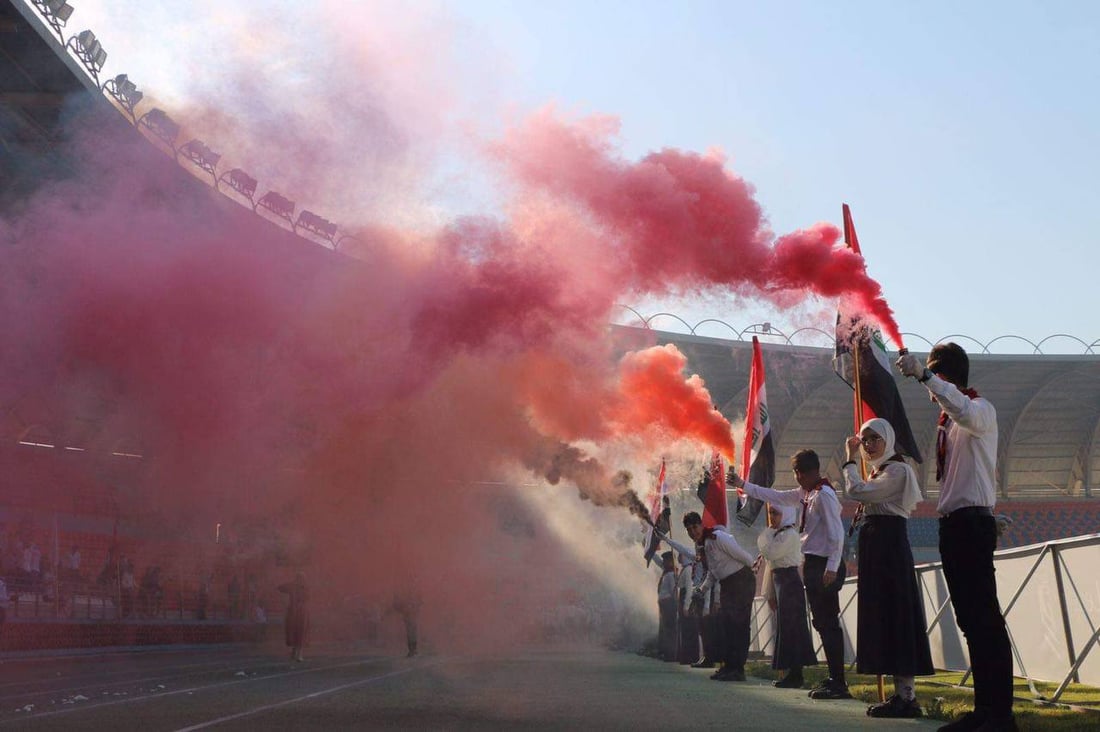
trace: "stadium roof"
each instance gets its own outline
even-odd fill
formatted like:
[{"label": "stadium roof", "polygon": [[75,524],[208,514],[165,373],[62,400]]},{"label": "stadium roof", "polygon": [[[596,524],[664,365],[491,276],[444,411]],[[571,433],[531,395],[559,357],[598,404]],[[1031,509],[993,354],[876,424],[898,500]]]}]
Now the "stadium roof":
[{"label": "stadium roof", "polygon": [[[970,384],[997,407],[1000,440],[997,470],[998,491],[1002,498],[1015,498],[1092,495],[1100,480],[1100,355],[971,355]],[[764,344],[768,400],[777,452],[777,487],[794,487],[793,477],[781,462],[800,448],[816,449],[832,476],[839,475],[844,439],[853,432],[852,390],[832,371],[832,351],[824,348]],[[703,377],[717,406],[732,421],[744,416],[752,343],[697,336],[651,331],[658,344],[673,343],[689,358],[689,369]],[[937,409],[928,399],[927,391],[897,377],[907,413],[926,461],[917,469],[931,496],[938,492],[934,464]],[[616,326],[621,334],[638,330]]]}]

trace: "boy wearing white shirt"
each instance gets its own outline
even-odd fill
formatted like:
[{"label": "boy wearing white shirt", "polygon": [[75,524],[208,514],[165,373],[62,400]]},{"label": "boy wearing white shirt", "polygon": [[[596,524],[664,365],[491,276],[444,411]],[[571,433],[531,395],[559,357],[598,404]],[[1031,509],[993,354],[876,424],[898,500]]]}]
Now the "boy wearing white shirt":
[{"label": "boy wearing white shirt", "polygon": [[717,582],[720,587],[720,606],[718,618],[720,646],[718,660],[723,661],[723,667],[710,678],[720,681],[745,681],[744,667],[748,653],[752,605],[755,594],[755,578],[752,568],[754,558],[737,543],[724,526],[704,528],[701,516],[696,511],[684,515],[683,523],[689,535],[696,544],[701,544],[707,560],[708,574],[701,587],[706,593]]},{"label": "boy wearing white shirt", "polygon": [[737,489],[739,493],[779,506],[796,508],[803,557],[803,580],[812,615],[812,624],[821,637],[830,675],[809,693],[811,698],[824,700],[852,698],[845,680],[844,639],[839,620],[840,609],[839,592],[846,575],[846,568],[842,560],[844,532],[839,501],[834,488],[820,473],[820,460],[813,450],[803,449],[791,458],[792,469],[800,488],[795,490],[777,490],[754,485],[743,480],[731,465],[727,475],[727,483]]}]

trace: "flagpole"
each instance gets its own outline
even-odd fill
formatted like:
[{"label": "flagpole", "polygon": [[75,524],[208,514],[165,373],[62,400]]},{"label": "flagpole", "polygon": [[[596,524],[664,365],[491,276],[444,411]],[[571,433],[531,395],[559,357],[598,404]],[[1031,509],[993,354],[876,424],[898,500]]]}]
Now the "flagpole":
[{"label": "flagpole", "polygon": [[[854,371],[854,435],[859,436],[862,423],[863,409],[860,363],[860,346],[858,333],[852,342],[853,367]],[[885,701],[885,695],[884,678],[882,674],[877,674],[877,690],[880,703]],[[866,463],[861,449],[859,462],[861,478],[866,482],[867,476]],[[857,510],[856,515],[853,519],[853,525],[861,518],[865,505],[861,503]],[[852,244],[849,240],[849,227],[845,225],[845,239],[851,248]],[[850,212],[844,204],[845,224],[850,218]]]}]

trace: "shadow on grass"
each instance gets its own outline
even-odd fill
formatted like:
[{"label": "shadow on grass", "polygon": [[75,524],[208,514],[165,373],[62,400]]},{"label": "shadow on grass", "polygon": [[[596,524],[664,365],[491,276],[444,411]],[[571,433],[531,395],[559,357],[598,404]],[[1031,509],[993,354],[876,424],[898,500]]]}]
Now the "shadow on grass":
[{"label": "shadow on grass", "polygon": [[[1089,709],[1072,709],[1032,702],[1033,696],[1025,679],[1017,678],[1014,685],[1015,702],[1013,711],[1020,731],[1094,732],[1100,728],[1100,689],[1078,684],[1069,685],[1059,702],[1085,707]],[[958,688],[963,674],[956,672],[940,672],[933,676],[917,678],[916,691],[926,717],[946,722],[953,721],[972,709],[973,699],[973,687]],[[873,704],[879,701],[876,677],[850,673],[847,678],[851,692],[855,698]],[[766,661],[749,662],[746,668],[749,673],[760,678],[775,679],[781,676]],[[804,670],[805,688],[809,689],[826,676],[824,667],[809,667]],[[1047,698],[1052,697],[1058,684],[1037,681],[1036,688]],[[891,677],[884,679],[885,696],[893,694]]]}]

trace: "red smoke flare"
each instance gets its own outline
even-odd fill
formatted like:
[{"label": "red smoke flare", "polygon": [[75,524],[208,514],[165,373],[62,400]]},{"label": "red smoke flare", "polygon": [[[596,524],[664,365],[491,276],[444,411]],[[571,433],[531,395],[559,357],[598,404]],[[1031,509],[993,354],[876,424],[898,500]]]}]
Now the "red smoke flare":
[{"label": "red smoke flare", "polygon": [[611,420],[618,425],[620,434],[640,433],[653,428],[665,431],[668,437],[696,439],[720,452],[727,461],[733,463],[735,450],[730,424],[714,406],[702,379],[697,374],[685,379],[683,374],[688,360],[674,345],[668,344],[628,354],[620,362],[620,401],[612,413]]},{"label": "red smoke flare", "polygon": [[652,153],[635,163],[623,160],[610,144],[618,123],[610,118],[590,118],[567,124],[548,107],[510,130],[492,149],[525,188],[571,202],[611,244],[606,250],[612,260],[603,270],[616,280],[615,289],[649,292],[683,291],[698,287],[727,288],[741,295],[768,297],[783,306],[808,295],[849,298],[859,310],[877,321],[892,339],[900,340],[899,330],[877,282],[868,276],[863,259],[839,245],[839,230],[831,224],[820,224],[773,239],[748,183],[726,170],[724,157],[716,153],[702,154],[667,149]]}]

